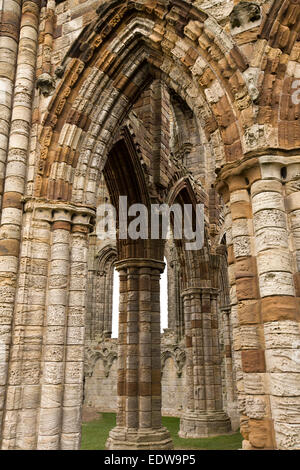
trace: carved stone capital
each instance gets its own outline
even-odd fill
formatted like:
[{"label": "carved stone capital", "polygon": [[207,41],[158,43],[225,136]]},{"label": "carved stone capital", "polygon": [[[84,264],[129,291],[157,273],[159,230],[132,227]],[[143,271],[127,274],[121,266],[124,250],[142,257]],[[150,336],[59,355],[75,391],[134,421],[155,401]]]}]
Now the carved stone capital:
[{"label": "carved stone capital", "polygon": [[165,263],[157,260],[144,258],[128,258],[130,259],[125,259],[117,262],[115,263],[115,267],[118,271],[130,268],[149,268],[158,270],[162,273],[164,271],[165,267]]}]

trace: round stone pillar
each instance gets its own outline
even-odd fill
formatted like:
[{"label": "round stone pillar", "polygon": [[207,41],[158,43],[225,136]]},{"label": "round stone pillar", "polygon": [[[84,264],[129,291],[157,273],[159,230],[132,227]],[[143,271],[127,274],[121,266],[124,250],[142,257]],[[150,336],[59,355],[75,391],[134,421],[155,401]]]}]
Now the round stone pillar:
[{"label": "round stone pillar", "polygon": [[232,429],[229,418],[223,410],[222,405],[221,370],[221,360],[218,339],[217,298],[217,289],[209,287],[193,287],[183,291],[186,339],[186,356],[187,360],[186,375],[186,396],[185,411],[181,418],[179,436],[185,438],[196,438],[227,433]]},{"label": "round stone pillar", "polygon": [[160,346],[160,288],[159,284],[160,274],[164,268],[164,263],[150,259],[127,259],[117,263],[116,267],[120,273],[120,299],[118,353],[118,400],[117,425],[110,433],[106,445],[107,449],[130,450],[156,450],[173,449],[172,441],[168,430],[161,425],[161,369]]}]

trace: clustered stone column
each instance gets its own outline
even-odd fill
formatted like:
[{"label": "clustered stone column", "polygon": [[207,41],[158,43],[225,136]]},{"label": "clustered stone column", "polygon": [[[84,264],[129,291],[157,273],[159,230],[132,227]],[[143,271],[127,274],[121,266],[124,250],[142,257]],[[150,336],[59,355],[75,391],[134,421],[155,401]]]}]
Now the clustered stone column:
[{"label": "clustered stone column", "polygon": [[81,436],[81,412],[83,397],[84,357],[85,328],[87,296],[87,269],[88,247],[88,235],[90,228],[89,220],[90,222],[91,213],[82,211],[74,214],[72,218],[72,232],[71,239],[69,295],[66,337],[66,342],[64,364],[64,389],[62,406],[62,416],[60,446],[59,448],[63,450],[75,450],[80,448]]},{"label": "clustered stone column", "polygon": [[37,436],[36,430],[40,395],[40,387],[42,352],[47,285],[48,265],[50,254],[51,222],[52,218],[51,209],[44,207],[35,209],[29,204],[25,209],[19,270],[16,301],[10,346],[10,355],[7,367],[7,386],[4,391],[5,404],[3,420],[2,449],[35,449]]},{"label": "clustered stone column", "polygon": [[62,409],[63,391],[64,379],[63,374],[64,352],[65,333],[67,318],[69,277],[70,255],[70,248],[71,214],[62,210],[54,211],[53,217],[51,247],[49,261],[49,275],[43,350],[43,372],[41,390],[41,400],[38,427],[38,436],[37,449],[46,449],[59,448],[60,428]]},{"label": "clustered stone column", "polygon": [[227,433],[231,429],[230,420],[223,410],[222,397],[221,370],[221,360],[219,347],[217,307],[217,289],[204,285],[200,287],[191,287],[182,292],[184,304],[186,347],[186,410],[181,419],[179,436],[186,438],[190,437],[194,438]]},{"label": "clustered stone column", "polygon": [[[5,3],[1,25],[7,35],[7,44],[12,48],[12,65],[17,62],[13,93],[12,91],[13,75],[11,75],[7,84],[6,96],[8,108],[7,117],[11,117],[7,130],[7,138],[4,143],[6,158],[3,153],[0,157],[0,162],[4,163],[0,167],[0,194],[3,186],[3,195],[0,234],[0,310],[1,314],[0,337],[0,343],[7,345],[3,353],[0,362],[0,435],[2,435],[2,420],[5,403],[5,389],[7,382],[7,363],[9,359],[9,345],[12,332],[11,328],[14,308],[19,256],[22,219],[23,215],[22,206],[22,199],[24,195],[30,133],[32,106],[32,97],[34,85],[34,77],[36,65],[37,41],[40,7],[39,1],[35,2],[24,0],[22,4],[22,11],[19,10],[19,2]],[[16,43],[18,39],[18,51],[16,57]],[[1,178],[5,169],[5,179]],[[20,35],[17,34],[20,25]],[[8,70],[12,71],[9,66]]]},{"label": "clustered stone column", "polygon": [[149,259],[127,259],[117,263],[116,267],[120,273],[120,300],[118,356],[119,360],[118,375],[118,399],[117,426],[111,431],[106,445],[108,449],[173,449],[170,433],[161,424],[161,364],[160,341],[160,307],[159,286],[160,274],[164,268],[164,263]]},{"label": "clustered stone column", "polygon": [[270,411],[266,408],[267,417],[271,410],[271,421],[262,422],[258,428],[250,427],[250,443],[254,445],[260,442],[260,435],[255,434],[257,429],[263,434],[271,428],[269,440],[273,437],[272,445],[280,449],[300,449],[300,426],[299,417],[300,395],[300,374],[298,349],[300,342],[299,318],[300,312],[299,298],[297,300],[297,262],[293,257],[294,251],[293,240],[294,228],[289,222],[289,216],[300,209],[299,191],[290,196],[289,186],[285,189],[285,165],[290,168],[289,176],[295,175],[299,186],[299,163],[294,164],[295,158],[263,157],[260,160],[261,177],[252,183],[251,192],[257,263],[261,301],[261,320],[263,325],[264,343],[261,347],[265,349],[265,367],[267,378],[267,385],[263,386],[270,399]]},{"label": "clustered stone column", "polygon": [[50,204],[29,200],[25,206],[19,276],[8,371],[8,384],[5,390],[5,403],[3,424],[2,449],[76,449],[80,447],[81,429],[81,411],[83,391],[84,345],[85,312],[86,308],[87,251],[89,220],[93,212],[89,209],[61,204]]},{"label": "clustered stone column", "polygon": [[299,413],[299,363],[297,352],[300,338],[299,329],[299,301],[297,297],[297,252],[294,234],[298,219],[292,216],[299,210],[299,199],[290,192],[290,180],[293,187],[299,182],[299,164],[295,164],[295,157],[282,157],[273,155],[260,157],[235,170],[236,174],[227,177],[229,195],[224,194],[230,208],[231,229],[227,240],[228,244],[229,276],[231,287],[231,316],[237,376],[237,388],[241,421],[241,431],[244,438],[243,447],[247,449],[290,449],[299,447],[299,422],[297,417]]}]

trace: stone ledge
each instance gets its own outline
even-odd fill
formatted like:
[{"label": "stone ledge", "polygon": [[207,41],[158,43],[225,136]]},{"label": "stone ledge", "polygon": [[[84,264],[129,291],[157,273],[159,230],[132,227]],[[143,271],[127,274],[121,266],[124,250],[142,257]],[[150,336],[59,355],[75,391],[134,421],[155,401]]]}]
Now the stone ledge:
[{"label": "stone ledge", "polygon": [[162,427],[158,429],[136,429],[120,427],[117,426],[110,431],[108,439],[106,443],[106,449],[111,450],[173,450],[174,448],[172,440],[169,432],[166,428]]}]

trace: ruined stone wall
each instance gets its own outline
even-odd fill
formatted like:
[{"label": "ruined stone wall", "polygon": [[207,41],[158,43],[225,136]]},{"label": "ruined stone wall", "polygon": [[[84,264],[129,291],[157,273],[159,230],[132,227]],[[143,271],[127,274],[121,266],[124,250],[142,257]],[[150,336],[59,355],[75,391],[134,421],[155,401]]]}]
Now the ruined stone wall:
[{"label": "ruined stone wall", "polygon": [[[84,393],[84,406],[91,407],[103,412],[116,412],[117,408],[117,339],[105,339],[103,336],[95,341],[88,342],[86,346],[85,372]],[[162,414],[166,416],[176,416],[180,417],[184,407],[185,369],[185,360],[184,345],[176,343],[176,335],[168,330],[166,330],[162,337]]]}]

